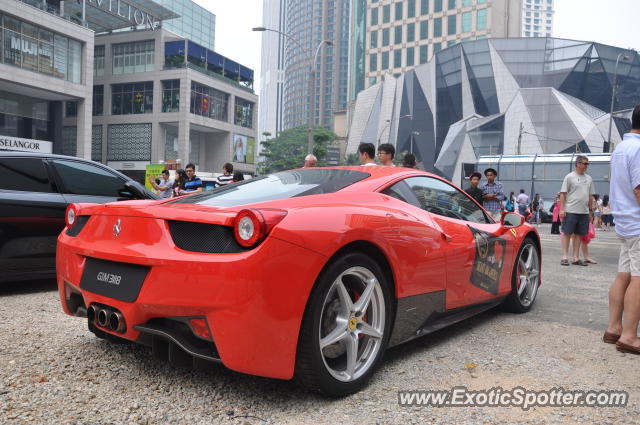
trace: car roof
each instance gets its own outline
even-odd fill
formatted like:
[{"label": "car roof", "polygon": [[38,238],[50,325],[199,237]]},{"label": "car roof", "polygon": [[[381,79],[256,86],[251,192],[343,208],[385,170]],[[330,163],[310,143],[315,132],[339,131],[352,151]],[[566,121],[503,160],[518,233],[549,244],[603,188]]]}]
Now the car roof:
[{"label": "car roof", "polygon": [[0,151],[0,157],[21,157],[44,158],[67,159],[87,161],[92,162],[96,162],[84,158],[73,156],[62,155],[50,153],[22,152],[24,151]]}]

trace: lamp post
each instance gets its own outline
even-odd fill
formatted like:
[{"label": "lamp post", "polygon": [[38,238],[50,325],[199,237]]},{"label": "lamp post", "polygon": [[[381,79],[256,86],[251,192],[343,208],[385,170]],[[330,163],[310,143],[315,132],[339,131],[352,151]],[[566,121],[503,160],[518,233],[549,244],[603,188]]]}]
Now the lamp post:
[{"label": "lamp post", "polygon": [[611,138],[613,117],[614,105],[616,93],[617,83],[617,70],[619,62],[621,58],[625,61],[629,59],[628,55],[624,53],[619,53],[617,57],[614,69],[614,77],[613,81],[611,101],[610,112],[609,126],[608,133],[608,142],[607,151],[611,152],[612,143]]},{"label": "lamp post", "polygon": [[[379,146],[384,132],[390,125],[391,124],[391,120],[389,118],[386,122],[385,126],[383,127],[377,140],[377,147]],[[398,120],[409,117],[413,117],[412,116],[411,114],[405,114],[407,115],[400,116],[398,119]]]},{"label": "lamp post", "polygon": [[281,31],[264,27],[254,27],[251,31],[261,32],[268,31],[275,32],[293,41],[307,56],[307,60],[310,61],[310,70],[308,80],[309,105],[307,137],[307,150],[308,154],[313,154],[313,147],[314,143],[313,136],[313,132],[315,108],[315,91],[313,85],[315,78],[315,64],[321,49],[324,44],[332,47],[333,43],[331,40],[321,40],[315,50],[313,57],[311,57],[310,52],[302,46],[300,42],[289,34]]}]

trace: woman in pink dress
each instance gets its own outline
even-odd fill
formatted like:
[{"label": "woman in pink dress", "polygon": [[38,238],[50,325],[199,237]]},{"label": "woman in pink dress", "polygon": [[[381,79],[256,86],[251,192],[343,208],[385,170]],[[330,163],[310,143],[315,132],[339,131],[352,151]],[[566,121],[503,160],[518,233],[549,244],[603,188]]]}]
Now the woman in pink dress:
[{"label": "woman in pink dress", "polygon": [[560,205],[559,194],[557,194],[555,198],[555,201],[551,209],[553,213],[552,223],[551,230],[551,234],[560,234],[560,226],[561,222],[559,214],[560,212]]}]

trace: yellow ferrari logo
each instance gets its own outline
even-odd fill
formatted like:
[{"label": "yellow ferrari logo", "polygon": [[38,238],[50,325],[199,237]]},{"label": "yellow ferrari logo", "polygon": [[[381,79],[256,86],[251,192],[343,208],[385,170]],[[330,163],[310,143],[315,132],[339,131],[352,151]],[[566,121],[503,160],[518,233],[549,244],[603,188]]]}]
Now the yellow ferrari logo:
[{"label": "yellow ferrari logo", "polygon": [[510,229],[510,232],[514,235],[512,236],[517,237],[517,231],[514,229]]},{"label": "yellow ferrari logo", "polygon": [[349,325],[348,325],[350,330],[354,330],[356,327],[357,323],[357,319],[355,317],[351,317],[349,321]]}]

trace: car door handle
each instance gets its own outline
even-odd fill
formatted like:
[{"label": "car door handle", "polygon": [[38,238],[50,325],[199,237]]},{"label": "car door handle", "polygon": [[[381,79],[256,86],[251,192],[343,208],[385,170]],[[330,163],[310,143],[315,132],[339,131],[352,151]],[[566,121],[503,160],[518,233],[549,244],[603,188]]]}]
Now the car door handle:
[{"label": "car door handle", "polygon": [[444,241],[449,242],[451,242],[453,238],[448,234],[443,232],[441,232],[441,237]]}]

